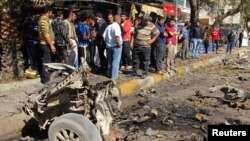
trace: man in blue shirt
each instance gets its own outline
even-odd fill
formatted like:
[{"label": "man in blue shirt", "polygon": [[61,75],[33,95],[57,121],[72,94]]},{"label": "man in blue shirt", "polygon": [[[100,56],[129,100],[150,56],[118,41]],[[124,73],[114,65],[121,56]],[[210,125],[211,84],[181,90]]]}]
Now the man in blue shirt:
[{"label": "man in blue shirt", "polygon": [[[87,24],[87,23],[89,19],[89,15],[85,13],[82,13],[80,16],[80,21],[76,29],[76,33],[78,37],[79,43],[79,50],[78,48],[79,55],[79,59],[83,58],[82,57],[89,62],[89,59],[86,57],[89,57],[88,48],[89,50],[90,40],[90,30],[88,25]],[[78,61],[81,62],[81,60]]]},{"label": "man in blue shirt", "polygon": [[181,34],[180,32],[181,35],[179,39],[180,43],[181,41],[182,46],[180,52],[180,56],[183,58],[181,59],[186,59],[187,57],[187,51],[189,44],[189,37],[190,33],[189,28],[189,24],[187,21],[184,26],[181,30]]},{"label": "man in blue shirt", "polygon": [[166,52],[166,37],[167,35],[165,31],[164,20],[165,22],[164,17],[159,17],[158,20],[159,21],[156,25],[156,26],[160,32],[160,34],[156,41],[155,56],[156,63],[155,65],[155,69],[157,73],[163,73],[162,70],[162,63],[164,59]]}]

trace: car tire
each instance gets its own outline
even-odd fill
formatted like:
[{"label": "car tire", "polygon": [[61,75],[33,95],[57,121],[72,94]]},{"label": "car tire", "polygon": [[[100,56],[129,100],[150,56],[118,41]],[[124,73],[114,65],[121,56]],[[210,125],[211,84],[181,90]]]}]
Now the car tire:
[{"label": "car tire", "polygon": [[87,118],[82,115],[74,113],[69,113],[59,117],[51,124],[49,128],[48,135],[50,141],[61,141],[65,140],[84,141],[102,141],[102,138],[99,131],[97,129],[95,125]]}]

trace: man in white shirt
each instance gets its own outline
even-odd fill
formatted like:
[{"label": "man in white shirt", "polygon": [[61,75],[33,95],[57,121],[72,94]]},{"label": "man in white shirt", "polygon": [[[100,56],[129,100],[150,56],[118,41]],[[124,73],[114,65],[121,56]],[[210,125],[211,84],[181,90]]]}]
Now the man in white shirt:
[{"label": "man in white shirt", "polygon": [[[107,50],[108,66],[108,76],[113,79],[118,79],[119,77],[119,67],[121,58],[122,46],[122,36],[121,27],[119,24],[121,23],[121,19],[119,15],[113,16],[111,13],[108,17],[109,21],[110,19],[110,24],[106,29],[103,34],[103,37],[107,47],[108,51]],[[115,18],[115,22],[114,20]]]},{"label": "man in white shirt", "polygon": [[76,16],[74,12],[70,11],[68,11],[66,15],[67,20],[66,18],[64,21],[66,26],[68,30],[68,37],[70,42],[69,44],[69,48],[68,46],[67,51],[68,57],[67,55],[66,63],[72,66],[75,66],[77,68],[79,67],[78,56],[78,40],[75,29],[74,23],[73,23],[75,19],[75,15]]}]

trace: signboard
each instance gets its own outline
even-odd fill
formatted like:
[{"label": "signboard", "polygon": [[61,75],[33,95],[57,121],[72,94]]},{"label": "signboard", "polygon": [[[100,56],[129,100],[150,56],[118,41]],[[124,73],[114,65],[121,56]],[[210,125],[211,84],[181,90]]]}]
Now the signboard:
[{"label": "signboard", "polygon": [[199,19],[199,23],[202,28],[208,27],[208,19]]},{"label": "signboard", "polygon": [[153,12],[163,17],[164,16],[163,11],[162,9],[150,6],[146,5],[142,5],[141,10],[142,11],[148,14],[151,14],[149,13]]},{"label": "signboard", "polygon": [[[173,16],[177,16],[175,14],[176,9],[175,6],[174,6],[167,4],[163,4],[163,9],[165,14]],[[182,9],[178,8],[178,16],[181,16],[181,10]]]}]

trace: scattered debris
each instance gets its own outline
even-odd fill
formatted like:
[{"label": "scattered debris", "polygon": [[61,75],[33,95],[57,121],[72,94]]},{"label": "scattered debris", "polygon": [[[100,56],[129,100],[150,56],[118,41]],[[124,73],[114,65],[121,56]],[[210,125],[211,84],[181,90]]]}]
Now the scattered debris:
[{"label": "scattered debris", "polygon": [[105,140],[108,141],[116,141],[122,138],[122,133],[116,130],[111,130],[110,134],[106,136],[104,136]]},{"label": "scattered debris", "polygon": [[146,98],[142,98],[144,99],[140,99],[138,102],[139,105],[143,106],[147,104],[149,100]]},{"label": "scattered debris", "polygon": [[148,128],[145,133],[146,135],[151,136],[157,136],[155,135],[159,134],[159,130],[153,130],[150,128]]},{"label": "scattered debris", "polygon": [[238,79],[243,82],[245,81],[249,81],[248,80],[247,76],[245,76],[241,74],[242,75],[239,75]]},{"label": "scattered debris", "polygon": [[145,105],[144,104],[143,109],[147,110],[151,108],[150,107],[149,105]]},{"label": "scattered debris", "polygon": [[154,88],[152,88],[148,91],[151,93],[157,93],[156,89]]},{"label": "scattered debris", "polygon": [[244,103],[238,102],[233,103],[235,102],[233,102],[229,104],[230,107],[235,108],[240,108],[246,110],[250,110],[250,103],[242,102]]},{"label": "scattered debris", "polygon": [[142,116],[144,117],[138,118],[138,117],[134,119],[134,122],[139,123],[141,123],[146,121],[152,118],[149,116]]},{"label": "scattered debris", "polygon": [[146,97],[147,95],[147,90],[145,89],[143,89],[137,94],[142,97]]},{"label": "scattered debris", "polygon": [[196,129],[200,129],[200,126],[196,125],[191,126]]},{"label": "scattered debris", "polygon": [[201,122],[207,121],[208,119],[206,116],[206,115],[198,113],[195,115],[195,119]]},{"label": "scattered debris", "polygon": [[249,56],[249,51],[248,50],[244,50],[239,53],[239,58],[242,59],[247,59]]},{"label": "scattered debris", "polygon": [[163,138],[165,136],[162,134],[158,134],[154,136],[157,138]]},{"label": "scattered debris", "polygon": [[151,109],[151,113],[153,117],[157,117],[159,114],[159,112],[155,109]]},{"label": "scattered debris", "polygon": [[201,108],[200,113],[205,115],[210,116],[213,114],[213,111],[205,109],[202,109]]},{"label": "scattered debris", "polygon": [[178,108],[179,106],[180,105],[174,104],[174,108]]},{"label": "scattered debris", "polygon": [[207,133],[207,125],[203,124],[204,125],[200,125],[202,126],[200,127],[203,132],[206,133]]},{"label": "scattered debris", "polygon": [[212,93],[213,93],[219,90],[223,92],[225,94],[223,99],[221,99],[225,102],[233,102],[240,101],[244,100],[245,96],[244,92],[243,90],[232,86],[222,85],[220,86],[216,86],[208,89],[209,92]]},{"label": "scattered debris", "polygon": [[203,93],[199,90],[198,89],[195,93],[195,96],[199,97],[203,95]]},{"label": "scattered debris", "polygon": [[226,119],[224,123],[226,125],[231,125]]},{"label": "scattered debris", "polygon": [[167,125],[172,125],[174,123],[173,120],[170,119],[170,116],[165,116],[162,121],[162,124]]}]

